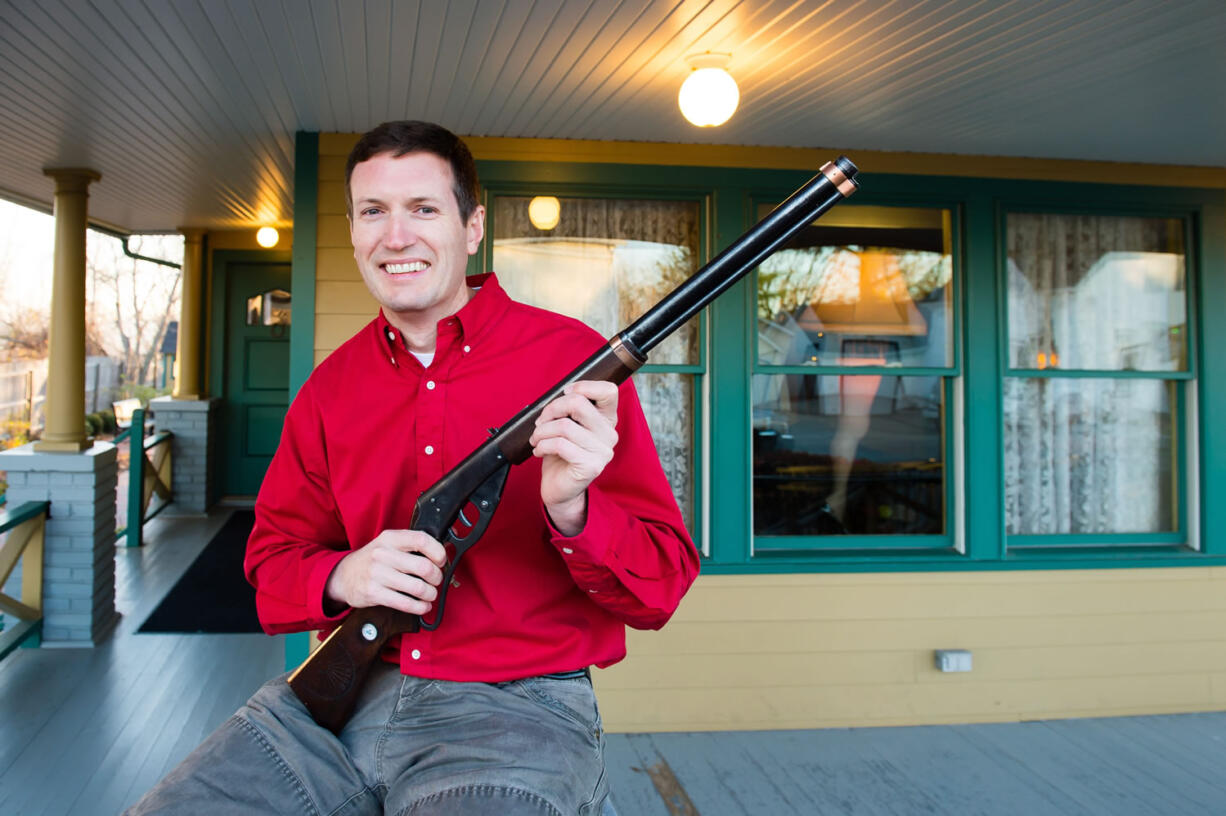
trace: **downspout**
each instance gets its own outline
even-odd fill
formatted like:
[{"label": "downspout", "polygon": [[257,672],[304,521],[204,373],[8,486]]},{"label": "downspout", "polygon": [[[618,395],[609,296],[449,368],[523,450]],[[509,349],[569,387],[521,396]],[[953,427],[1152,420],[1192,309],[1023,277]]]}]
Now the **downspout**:
[{"label": "downspout", "polygon": [[133,237],[131,233],[125,234],[108,228],[95,225],[91,225],[91,229],[118,239],[121,241],[122,249],[125,255],[136,260],[149,262],[171,268],[178,269],[182,268],[181,264],[175,263],[164,259],[160,259],[135,253],[130,250],[129,244],[129,240]]}]

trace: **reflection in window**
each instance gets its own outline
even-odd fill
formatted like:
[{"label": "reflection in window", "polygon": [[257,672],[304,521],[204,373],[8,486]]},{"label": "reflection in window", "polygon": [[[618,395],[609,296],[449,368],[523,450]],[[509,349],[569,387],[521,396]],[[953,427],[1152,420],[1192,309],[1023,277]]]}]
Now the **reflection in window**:
[{"label": "reflection in window", "polygon": [[[760,364],[831,366],[861,365],[952,366],[952,261],[949,211],[932,209],[847,206],[824,216],[757,269],[758,359]],[[859,358],[845,354],[846,345],[864,339],[888,344],[893,351],[889,359]]]},{"label": "reflection in window", "polygon": [[1009,349],[1010,363],[1016,369],[1049,369],[1178,371],[1187,369],[1186,322],[1186,278],[1182,223],[1179,219],[1049,214],[1011,214],[1007,216]]},{"label": "reflection in window", "polygon": [[[560,198],[557,224],[545,230],[534,225],[529,218],[530,196],[496,196],[491,220],[494,234],[492,264],[504,289],[516,300],[575,317],[607,338],[630,324],[695,271],[699,250],[699,208],[697,202],[571,198]],[[666,473],[687,522],[693,531],[693,500],[694,374],[640,372],[634,379]],[[700,359],[698,321],[696,317],[651,351],[650,364],[697,365]]]},{"label": "reflection in window", "polygon": [[[694,202],[646,201],[561,198],[559,224],[548,232],[535,228],[528,219],[529,197],[500,196],[495,199],[493,265],[502,285],[513,298],[580,319],[606,338],[630,324],[695,271],[698,254],[698,205]],[[698,334],[696,317],[651,352],[651,364],[692,364],[698,362]]]},{"label": "reflection in window", "polygon": [[275,289],[253,296],[247,299],[247,325],[291,325],[292,309],[291,296],[290,292],[279,289]]},{"label": "reflection in window", "polygon": [[1174,476],[1174,381],[1112,378],[1031,378],[1009,377],[1004,380],[1006,524],[1008,534],[1062,534],[1168,532],[1175,529],[1176,483]]},{"label": "reflection in window", "polygon": [[755,535],[773,536],[862,534],[940,534],[945,532],[943,403],[943,378],[848,375],[755,374],[753,378],[753,498]]}]

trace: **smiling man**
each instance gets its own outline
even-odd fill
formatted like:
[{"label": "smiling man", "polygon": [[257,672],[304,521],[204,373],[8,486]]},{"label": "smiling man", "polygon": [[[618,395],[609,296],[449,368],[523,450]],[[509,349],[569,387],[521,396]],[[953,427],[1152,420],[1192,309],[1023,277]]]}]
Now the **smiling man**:
[{"label": "smiling man", "polygon": [[[633,386],[584,381],[547,406],[532,437],[535,458],[511,470],[500,506],[483,538],[459,563],[449,589],[446,619],[438,629],[394,637],[363,690],[357,710],[338,736],[315,724],[282,678],[272,680],[133,809],[135,813],[599,814],[606,799],[602,727],[590,679],[590,666],[608,667],[625,656],[625,627],[658,628],[669,618],[698,572],[698,559],[662,471]],[[263,626],[271,634],[334,627],[354,608],[378,605],[429,616],[436,600],[447,556],[441,543],[409,528],[416,498],[507,420],[605,342],[577,321],[511,301],[492,274],[467,279],[465,269],[485,234],[474,163],[464,143],[444,128],[421,122],[390,122],[363,135],[349,157],[346,177],[351,240],[362,279],[381,308],[376,318],[316,368],[289,410],[278,450],[261,489],[246,564]]]}]

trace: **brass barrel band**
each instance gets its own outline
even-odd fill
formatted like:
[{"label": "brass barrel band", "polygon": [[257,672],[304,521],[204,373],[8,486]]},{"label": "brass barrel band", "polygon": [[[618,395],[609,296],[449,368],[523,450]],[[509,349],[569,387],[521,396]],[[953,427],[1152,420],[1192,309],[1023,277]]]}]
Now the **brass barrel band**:
[{"label": "brass barrel band", "polygon": [[617,335],[610,339],[609,344],[611,349],[620,362],[631,372],[637,371],[646,361],[646,359],[635,353],[623,343],[621,336]]},{"label": "brass barrel band", "polygon": [[834,185],[844,197],[849,197],[857,190],[857,186],[854,181],[848,178],[840,168],[833,162],[828,162],[820,168],[820,172]]}]

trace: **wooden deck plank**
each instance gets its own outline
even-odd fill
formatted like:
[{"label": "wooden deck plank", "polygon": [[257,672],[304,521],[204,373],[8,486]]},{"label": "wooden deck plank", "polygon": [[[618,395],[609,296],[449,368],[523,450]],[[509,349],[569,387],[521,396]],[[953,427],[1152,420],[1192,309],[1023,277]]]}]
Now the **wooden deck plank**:
[{"label": "wooden deck plank", "polygon": [[1155,750],[1155,740],[1151,738],[1138,742],[1126,737],[1124,732],[1111,720],[1095,719],[1083,721],[1050,721],[1045,724],[1054,733],[1087,752],[1099,753],[1130,776],[1135,787],[1146,791],[1145,800],[1179,812],[1194,812],[1220,808],[1226,797],[1226,788],[1221,779],[1222,760],[1226,758],[1221,745],[1216,746],[1217,774],[1213,775],[1195,772],[1192,768],[1201,759],[1196,753]]},{"label": "wooden deck plank", "polygon": [[606,767],[613,801],[620,816],[672,816],[656,791],[646,770],[655,755],[649,735],[619,734],[608,734],[606,738]]},{"label": "wooden deck plank", "polygon": [[[152,717],[162,713],[158,706],[166,706],[170,685],[187,680],[176,670],[190,646],[180,643],[177,648],[127,649],[116,665],[146,665],[146,670],[136,677],[121,676],[98,695],[82,699],[83,705],[76,705],[56,715],[60,734],[37,745],[30,755],[35,763],[46,762],[45,806],[42,812],[66,812],[77,802],[93,802],[97,783],[108,786],[124,753],[121,749],[126,740],[136,739]],[[59,777],[58,767],[80,768],[73,785],[59,785],[51,776]],[[59,751],[54,762],[47,762],[45,753]],[[163,696],[150,692],[159,688],[164,690]],[[28,806],[22,813],[40,812]]]}]

